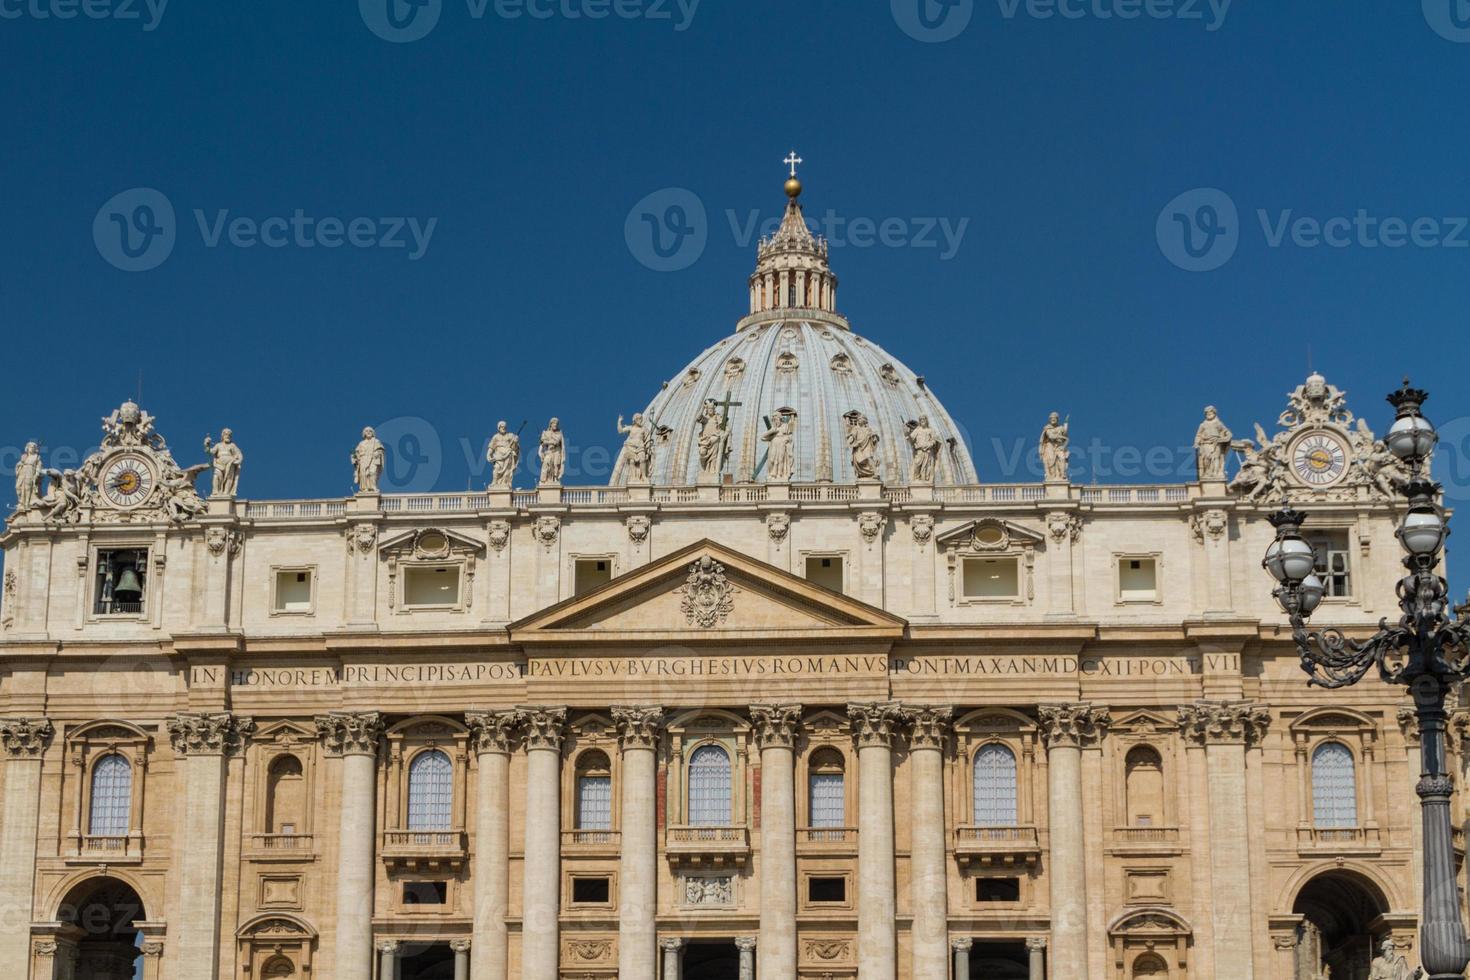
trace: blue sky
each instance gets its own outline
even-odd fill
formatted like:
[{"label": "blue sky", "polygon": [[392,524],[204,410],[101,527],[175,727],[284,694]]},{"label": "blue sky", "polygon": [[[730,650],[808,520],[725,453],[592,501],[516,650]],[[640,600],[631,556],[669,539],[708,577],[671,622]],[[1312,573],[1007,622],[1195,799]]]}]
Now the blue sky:
[{"label": "blue sky", "polygon": [[[1139,466],[1149,448],[1186,446],[1207,402],[1242,436],[1258,420],[1270,426],[1312,364],[1382,431],[1389,417],[1382,397],[1406,371],[1435,392],[1428,408],[1451,436],[1452,499],[1470,497],[1464,334],[1470,287],[1470,134],[1462,92],[1470,75],[1470,11],[1441,0],[1397,4],[1135,0],[616,0],[381,0],[236,4],[87,0],[0,0],[0,76],[7,92],[6,135],[0,143],[0,303],[8,368],[0,399],[0,466],[30,437],[65,455],[95,444],[99,417],[137,390],[187,465],[204,435],[232,425],[247,455],[241,494],[257,498],[335,496],[351,491],[347,455],[362,424],[381,423],[405,459],[395,478],[415,490],[485,483],[479,452],[500,417],[531,434],[557,414],[576,448],[615,446],[614,417],[638,410],[698,352],[734,328],[754,259],[750,228],[779,217],[785,153],[800,152],[809,218],[831,213],[841,307],[856,327],[920,372],[968,432],[982,480],[1031,479],[1007,464],[1054,409],[1071,414],[1081,480],[1140,482],[1183,478],[1189,468]],[[1156,226],[1179,195],[1189,213],[1222,201],[1220,248],[1200,223],[1193,259]],[[639,237],[639,216],[686,202],[687,249],[664,261]],[[573,457],[568,482],[603,482],[606,454]],[[124,215],[141,257],[123,254],[112,214]]]}]

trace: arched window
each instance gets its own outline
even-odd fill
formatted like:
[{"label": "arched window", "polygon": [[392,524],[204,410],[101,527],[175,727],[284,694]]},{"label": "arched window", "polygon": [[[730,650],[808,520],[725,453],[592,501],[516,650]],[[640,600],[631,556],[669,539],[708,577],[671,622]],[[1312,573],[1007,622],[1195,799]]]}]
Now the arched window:
[{"label": "arched window", "polygon": [[704,745],[695,750],[689,761],[689,823],[694,826],[726,826],[730,824],[732,811],[732,770],[729,756],[725,750],[715,745]]},{"label": "arched window", "polygon": [[1162,823],[1164,814],[1164,780],[1162,759],[1156,750],[1147,746],[1137,746],[1128,753],[1125,761],[1127,818],[1129,826],[1140,827],[1154,826]]},{"label": "arched window", "polygon": [[1356,784],[1353,755],[1346,745],[1336,742],[1324,742],[1313,752],[1311,763],[1315,827],[1323,828],[1357,828]]},{"label": "arched window", "polygon": [[109,754],[99,759],[92,770],[88,832],[91,836],[108,837],[123,837],[129,834],[132,794],[132,775],[130,762],[121,755]]},{"label": "arched window", "polygon": [[842,828],[846,826],[844,766],[841,754],[831,749],[823,749],[813,755],[809,763],[809,819],[811,828]]},{"label": "arched window", "polygon": [[261,976],[266,980],[289,980],[296,976],[294,964],[284,956],[277,956],[266,963],[261,972]]},{"label": "arched window", "polygon": [[1017,822],[1017,765],[1014,753],[1001,743],[991,743],[984,746],[976,753],[973,772],[974,823],[978,826],[1014,826]]},{"label": "arched window", "polygon": [[452,765],[448,756],[441,751],[431,750],[415,756],[409,768],[408,807],[408,830],[451,830],[453,793],[452,780]]},{"label": "arched window", "polygon": [[606,755],[598,750],[584,753],[577,761],[577,780],[575,828],[585,830],[612,830],[612,782],[610,764]]},{"label": "arched window", "polygon": [[305,812],[305,784],[303,766],[299,759],[292,755],[282,755],[272,762],[268,773],[266,822],[268,833],[282,835],[294,835],[301,832],[302,818]]}]

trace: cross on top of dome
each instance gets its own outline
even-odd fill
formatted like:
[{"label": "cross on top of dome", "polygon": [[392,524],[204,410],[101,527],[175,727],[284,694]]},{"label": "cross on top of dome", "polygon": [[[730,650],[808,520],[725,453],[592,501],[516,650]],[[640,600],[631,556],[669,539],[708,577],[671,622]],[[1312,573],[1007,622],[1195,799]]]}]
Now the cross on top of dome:
[{"label": "cross on top of dome", "polygon": [[775,234],[759,243],[757,268],[750,278],[751,314],[784,309],[802,309],[835,312],[835,296],[837,281],[828,264],[828,244],[825,239],[813,235],[805,220],[799,200],[803,187],[796,175],[797,166],[804,161],[793,149],[783,161],[789,168],[789,175],[784,187],[788,200],[782,222]]}]

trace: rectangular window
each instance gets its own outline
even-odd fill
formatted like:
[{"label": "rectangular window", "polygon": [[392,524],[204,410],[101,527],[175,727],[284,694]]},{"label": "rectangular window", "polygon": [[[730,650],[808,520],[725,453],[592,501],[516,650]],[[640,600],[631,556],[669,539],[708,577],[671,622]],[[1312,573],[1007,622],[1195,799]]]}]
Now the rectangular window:
[{"label": "rectangular window", "polygon": [[612,783],[611,776],[582,776],[578,778],[577,829],[588,830],[610,830],[612,826]]},{"label": "rectangular window", "polygon": [[1157,600],[1157,560],[1153,558],[1124,558],[1118,560],[1119,599],[1123,602],[1151,602]]},{"label": "rectangular window", "polygon": [[597,589],[611,581],[612,577],[612,561],[606,558],[597,559],[579,559],[575,562],[574,573],[574,594],[579,596]]},{"label": "rectangular window", "polygon": [[806,557],[806,580],[834,592],[842,592],[844,587],[844,577],[843,558],[839,556],[812,556]]},{"label": "rectangular window", "polygon": [[577,904],[591,904],[606,905],[610,903],[610,879],[606,877],[575,877],[572,882],[572,903]]},{"label": "rectangular window", "polygon": [[1348,531],[1321,532],[1305,535],[1314,550],[1316,557],[1315,572],[1325,585],[1325,596],[1341,598],[1351,596],[1351,573]]},{"label": "rectangular window", "polygon": [[826,903],[842,903],[846,901],[846,877],[810,877],[808,881],[808,902],[813,904]]},{"label": "rectangular window", "polygon": [[1019,560],[1014,557],[995,558],[970,558],[963,561],[963,593],[966,598],[977,599],[1013,599],[1019,596]]},{"label": "rectangular window", "polygon": [[412,881],[403,883],[403,906],[442,906],[448,903],[448,886],[446,881]]},{"label": "rectangular window", "polygon": [[813,773],[810,777],[810,826],[814,828],[841,828],[845,826],[845,800],[844,777],[841,772],[833,773]]},{"label": "rectangular window", "polygon": [[1015,903],[1020,901],[1020,878],[997,878],[983,877],[977,879],[976,888],[976,898],[978,903]]},{"label": "rectangular window", "polygon": [[140,615],[144,613],[148,570],[148,549],[115,549],[99,550],[97,554],[94,613],[98,615]]},{"label": "rectangular window", "polygon": [[460,568],[439,566],[435,567],[415,567],[404,569],[404,605],[412,607],[452,607],[458,605],[460,596]]},{"label": "rectangular window", "polygon": [[275,592],[274,611],[278,613],[311,613],[313,605],[313,571],[308,569],[277,570],[275,581]]}]

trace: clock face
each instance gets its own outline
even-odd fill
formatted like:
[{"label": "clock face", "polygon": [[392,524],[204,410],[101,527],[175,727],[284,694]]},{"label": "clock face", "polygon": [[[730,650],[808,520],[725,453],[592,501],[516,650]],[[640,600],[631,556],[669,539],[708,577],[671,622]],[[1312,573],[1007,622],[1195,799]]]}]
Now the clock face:
[{"label": "clock face", "polygon": [[148,499],[156,485],[156,478],[150,462],[140,455],[125,454],[114,458],[104,468],[99,483],[102,494],[114,506],[125,509],[136,507]]},{"label": "clock face", "polygon": [[1348,447],[1336,436],[1323,432],[1314,432],[1301,437],[1292,447],[1290,454],[1291,466],[1294,474],[1301,483],[1313,487],[1326,487],[1335,484],[1346,474],[1349,456]]}]

